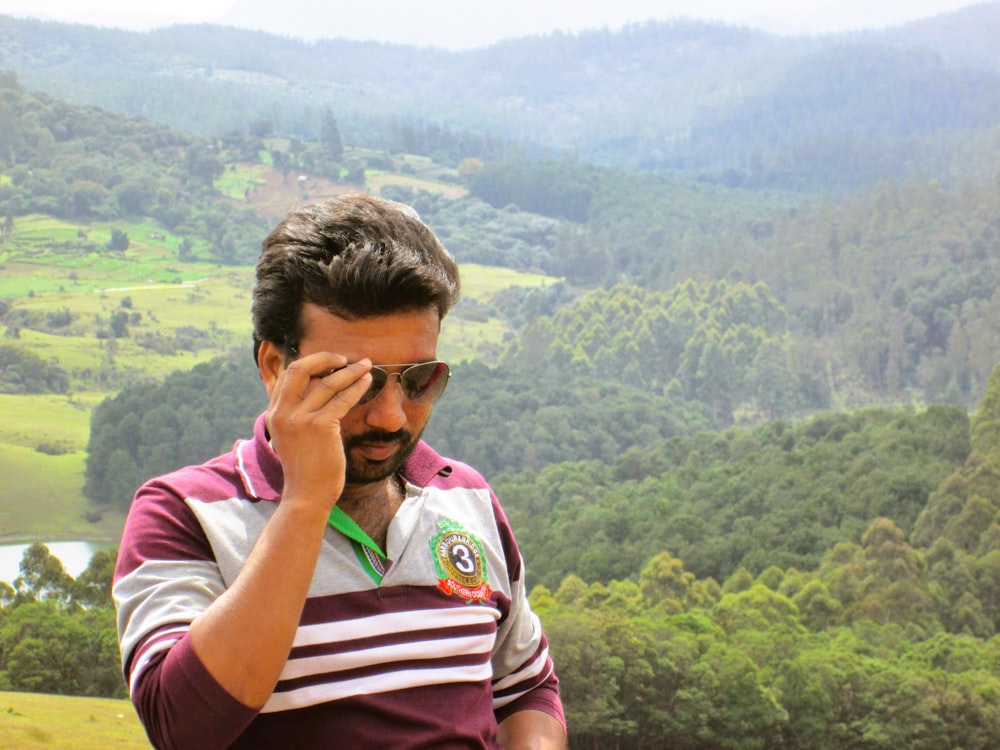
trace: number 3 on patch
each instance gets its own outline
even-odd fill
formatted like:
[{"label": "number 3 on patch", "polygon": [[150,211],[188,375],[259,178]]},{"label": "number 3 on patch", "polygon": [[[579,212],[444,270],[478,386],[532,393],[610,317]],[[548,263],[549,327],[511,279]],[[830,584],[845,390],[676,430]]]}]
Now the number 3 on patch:
[{"label": "number 3 on patch", "polygon": [[430,540],[430,546],[438,576],[438,588],[449,595],[457,595],[470,603],[481,602],[490,596],[492,591],[487,582],[488,578],[484,551],[481,542],[462,528],[457,522],[445,520],[439,523],[440,532]]}]

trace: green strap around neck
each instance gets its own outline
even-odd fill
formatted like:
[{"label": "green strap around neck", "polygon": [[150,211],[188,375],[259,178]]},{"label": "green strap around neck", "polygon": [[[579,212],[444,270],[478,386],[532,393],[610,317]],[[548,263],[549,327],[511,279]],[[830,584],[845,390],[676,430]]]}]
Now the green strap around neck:
[{"label": "green strap around neck", "polygon": [[359,525],[338,506],[334,506],[329,516],[329,525],[349,538],[362,567],[377,584],[381,583],[385,573],[388,558],[378,545]]}]

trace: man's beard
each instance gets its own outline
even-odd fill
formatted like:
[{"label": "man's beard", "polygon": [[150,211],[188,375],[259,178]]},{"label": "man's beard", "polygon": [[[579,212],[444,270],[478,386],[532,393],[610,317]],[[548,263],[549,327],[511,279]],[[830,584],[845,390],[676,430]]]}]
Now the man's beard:
[{"label": "man's beard", "polygon": [[[379,430],[374,430],[344,439],[344,448],[346,460],[345,480],[348,485],[360,485],[380,482],[394,475],[403,465],[418,443],[421,434],[414,436],[407,430],[400,430],[396,432],[390,432]],[[372,461],[360,455],[355,456],[355,450],[358,446],[366,444],[384,444],[393,442],[398,446],[396,452],[383,461]]]}]

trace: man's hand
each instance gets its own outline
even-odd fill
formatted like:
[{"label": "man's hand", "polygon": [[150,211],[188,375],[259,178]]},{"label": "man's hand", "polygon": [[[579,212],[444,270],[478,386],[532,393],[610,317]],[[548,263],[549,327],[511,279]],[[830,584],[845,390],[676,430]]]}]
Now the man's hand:
[{"label": "man's hand", "polygon": [[295,360],[279,375],[271,391],[267,422],[271,443],[281,462],[284,475],[282,502],[323,502],[328,513],[339,497],[344,486],[345,462],[340,422],[364,394],[370,385],[371,362],[366,359],[349,364],[343,355],[320,352]]}]

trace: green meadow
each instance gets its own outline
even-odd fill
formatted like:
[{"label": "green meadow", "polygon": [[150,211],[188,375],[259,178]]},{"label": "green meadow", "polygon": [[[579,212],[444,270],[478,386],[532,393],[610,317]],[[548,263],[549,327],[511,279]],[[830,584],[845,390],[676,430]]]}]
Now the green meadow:
[{"label": "green meadow", "polygon": [[235,164],[227,167],[224,173],[213,182],[214,187],[226,197],[236,200],[244,200],[247,194],[258,186],[265,185],[267,181],[263,173],[269,169],[269,165],[261,164]]},{"label": "green meadow", "polygon": [[[68,372],[72,391],[67,396],[0,394],[4,418],[0,430],[0,468],[6,481],[0,491],[0,540],[47,539],[114,540],[120,533],[122,517],[93,507],[82,493],[90,414],[95,405],[128,385],[162,379],[171,372],[188,369],[239,347],[247,349],[249,366],[251,268],[178,262],[176,248],[181,240],[151,224],[140,222],[80,226],[39,215],[17,217],[14,233],[0,252],[0,296],[23,321],[18,331],[6,330],[2,343],[25,347]],[[453,362],[496,358],[511,333],[501,319],[479,315],[467,320],[458,311],[444,320],[439,356]],[[462,265],[463,296],[487,307],[492,297],[511,287],[543,287],[556,281],[550,277],[476,265]],[[113,227],[129,233],[130,247],[124,254],[92,249],[107,242]],[[124,312],[128,318],[126,337],[109,336],[112,318]],[[250,179],[239,172],[231,179]]]},{"label": "green meadow", "polygon": [[47,750],[71,748],[75,750],[143,749],[147,750],[151,747],[130,702],[123,700],[5,692],[0,692],[0,747],[21,750]]},{"label": "green meadow", "polygon": [[[106,286],[113,280],[115,285],[145,283],[177,283],[206,275],[206,268],[218,268],[210,264],[183,264],[175,262],[182,239],[147,221],[123,221],[82,224],[68,222],[44,215],[30,214],[16,218],[14,232],[6,240],[0,252],[0,265],[4,270],[0,283],[0,299],[18,298],[62,289],[93,290]],[[114,229],[119,229],[129,234],[129,249],[124,252],[106,250],[106,246]]]},{"label": "green meadow", "polygon": [[[104,398],[104,394],[86,393],[72,396],[0,394],[0,411],[5,416],[0,436],[0,473],[5,479],[0,495],[0,539],[11,541],[25,539],[112,540],[118,537],[123,519],[120,513],[109,511],[97,513],[82,492],[90,412],[94,405]],[[40,447],[54,452],[41,452]]]}]

